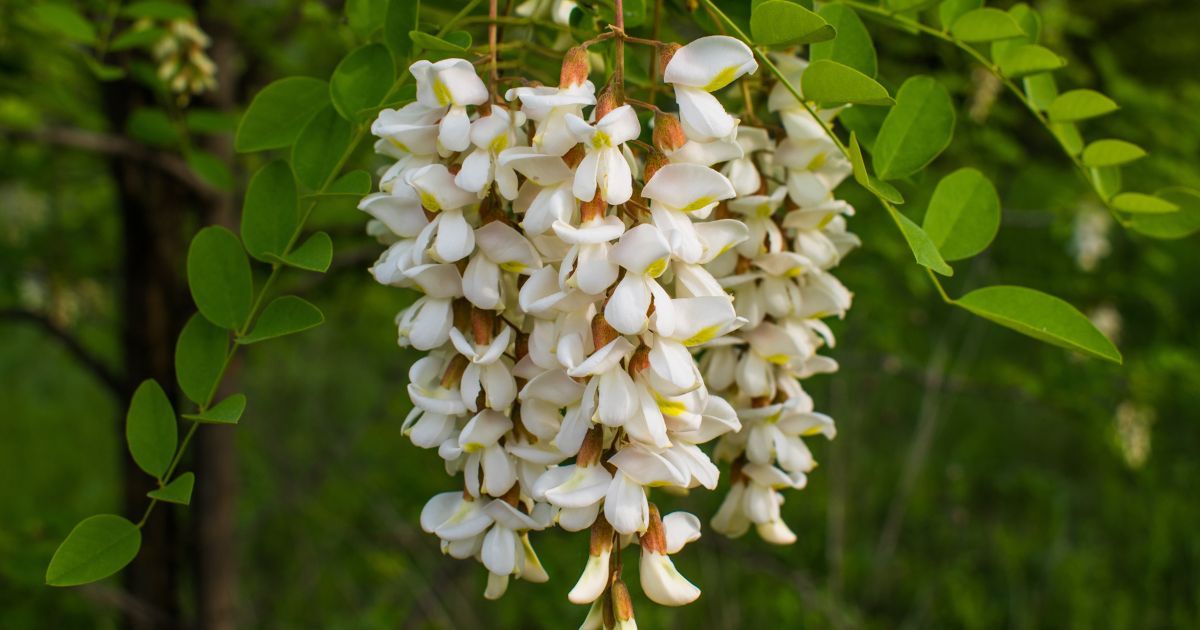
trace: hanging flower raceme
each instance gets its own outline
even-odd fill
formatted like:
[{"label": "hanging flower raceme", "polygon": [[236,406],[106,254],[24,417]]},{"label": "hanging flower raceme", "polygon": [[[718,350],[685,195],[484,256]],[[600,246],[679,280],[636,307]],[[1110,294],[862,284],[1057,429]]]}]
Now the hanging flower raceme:
[{"label": "hanging flower raceme", "polygon": [[833,435],[832,419],[814,412],[799,380],[837,367],[816,352],[834,340],[818,317],[844,313],[850,295],[828,272],[857,241],[844,228],[850,209],[830,195],[842,175],[840,164],[812,139],[773,138],[765,128],[740,127],[713,93],[758,67],[749,48],[734,39],[715,35],[684,46],[664,46],[664,81],[674,88],[679,115],[654,110],[652,144],[645,143],[636,101],[624,102],[622,86],[609,84],[597,96],[584,47],[567,50],[557,88],[530,83],[498,96],[464,59],[416,62],[417,102],[381,112],[372,126],[378,152],[392,161],[381,172],[380,190],[359,204],[372,219],[368,230],[388,246],[371,271],[382,284],[416,290],[422,294],[397,316],[400,344],[426,352],[410,369],[408,391],[414,407],[400,429],[418,447],[436,450],[458,488],[433,497],[422,512],[421,527],[439,538],[447,555],[478,559],[488,572],[487,597],[500,597],[511,578],[545,581],[530,535],[551,526],[590,533],[585,567],[568,599],[593,606],[584,627],[636,627],[619,559],[627,545],[640,545],[639,582],[650,601],[673,606],[694,601],[701,591],[678,571],[670,557],[701,535],[700,519],[683,511],[660,516],[651,488],[718,488],[720,472],[708,453],[732,461],[734,484],[713,525],[734,536],[754,525],[773,543],[788,539],[779,508],[782,488],[800,487],[816,463],[804,440],[813,434]]}]

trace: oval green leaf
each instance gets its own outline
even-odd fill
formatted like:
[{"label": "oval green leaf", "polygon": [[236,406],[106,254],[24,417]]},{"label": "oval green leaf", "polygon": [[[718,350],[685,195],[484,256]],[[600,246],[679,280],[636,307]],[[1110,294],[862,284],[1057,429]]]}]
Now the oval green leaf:
[{"label": "oval green leaf", "polygon": [[282,257],[274,258],[274,260],[295,268],[321,273],[327,271],[332,261],[333,248],[331,239],[326,232],[316,232],[297,248]]},{"label": "oval green leaf", "polygon": [[1032,289],[1015,286],[993,286],[975,290],[955,301],[955,304],[977,315],[1036,339],[1094,357],[1120,364],[1122,360],[1121,354],[1110,340],[1094,326],[1088,318],[1064,300]]},{"label": "oval green leaf", "polygon": [[971,257],[984,250],[993,240],[999,228],[1001,212],[1000,200],[994,186],[980,171],[970,168],[963,168],[941,179],[936,188],[923,221],[923,228],[937,247],[945,260],[952,261]]},{"label": "oval green leaf", "polygon": [[327,106],[310,119],[297,139],[291,154],[291,160],[297,180],[302,184],[312,189],[321,189],[332,176],[339,165],[340,156],[349,148],[353,133],[349,122],[339,116],[332,106]]},{"label": "oval green leaf", "polygon": [[1078,89],[1061,94],[1049,105],[1047,112],[1051,121],[1056,122],[1073,122],[1093,118],[1107,114],[1117,110],[1118,106],[1112,99],[1096,91],[1085,89]]},{"label": "oval green leaf", "polygon": [[45,577],[46,584],[53,586],[73,586],[95,582],[111,575],[127,565],[136,556],[141,544],[141,532],[133,523],[119,516],[106,514],[89,517],[78,524],[57,549],[48,566]]},{"label": "oval green leaf", "polygon": [[390,89],[395,79],[395,67],[391,54],[383,44],[368,44],[348,54],[337,66],[330,80],[330,94],[333,105],[344,118],[352,121],[358,118],[364,111],[379,105]]},{"label": "oval green leaf", "polygon": [[329,87],[326,82],[311,77],[288,77],[269,84],[256,95],[240,121],[236,134],[235,147],[238,152],[250,152],[292,146],[307,122],[323,107],[329,103]]},{"label": "oval green leaf", "polygon": [[1134,214],[1161,214],[1177,212],[1180,206],[1168,200],[1148,194],[1132,192],[1120,193],[1111,199],[1112,207],[1123,212]]},{"label": "oval green leaf", "polygon": [[983,0],[945,0],[938,6],[938,17],[943,31],[949,30],[957,20],[963,15],[973,10],[983,7]]},{"label": "oval green leaf", "polygon": [[818,42],[833,39],[836,34],[835,30],[819,15],[797,3],[781,0],[769,0],[754,7],[751,14],[750,25],[751,34],[755,43],[766,46],[789,45]]},{"label": "oval green leaf", "polygon": [[1024,36],[1025,32],[1017,21],[1009,14],[1001,10],[993,8],[981,8],[967,12],[956,19],[951,29],[951,34],[958,39],[970,43],[986,42]]},{"label": "oval green leaf", "polygon": [[241,327],[249,315],[253,296],[253,285],[249,261],[238,237],[223,227],[211,226],[201,230],[192,240],[187,257],[187,273],[189,286],[193,299],[201,313],[214,324],[232,330]]},{"label": "oval green leaf", "polygon": [[188,165],[200,178],[213,187],[221,191],[230,191],[233,187],[233,176],[227,164],[216,155],[210,152],[193,148],[185,151],[185,159]]},{"label": "oval green leaf", "polygon": [[291,334],[314,328],[324,322],[323,314],[317,307],[297,296],[282,296],[271,302],[264,310],[250,333],[238,339],[239,344],[250,344]]},{"label": "oval green leaf", "polygon": [[1200,191],[1186,188],[1176,187],[1162,190],[1157,193],[1158,196],[1178,206],[1178,211],[1165,214],[1136,214],[1131,217],[1132,229],[1142,234],[1159,239],[1177,239],[1189,236],[1200,230]]},{"label": "oval green leaf", "polygon": [[267,255],[282,256],[286,251],[299,226],[299,212],[296,185],[290,166],[284,160],[276,160],[261,168],[252,178],[245,194],[240,229],[245,248],[256,259],[268,261]]},{"label": "oval green leaf", "polygon": [[385,43],[396,59],[404,61],[409,59],[413,50],[413,43],[408,34],[417,28],[420,9],[420,0],[388,0],[384,23],[383,38]]},{"label": "oval green leaf", "polygon": [[1065,66],[1067,62],[1065,58],[1044,47],[1034,44],[1026,44],[1011,48],[1001,55],[998,62],[1001,73],[1011,78],[1016,78],[1056,70]]},{"label": "oval green leaf", "polygon": [[953,135],[956,117],[954,105],[945,87],[931,77],[915,76],[904,82],[897,94],[895,107],[888,113],[874,145],[875,172],[883,180],[906,177],[922,169],[936,158],[949,144]]},{"label": "oval green leaf", "polygon": [[126,439],[129,451],[136,464],[146,473],[160,480],[175,456],[178,438],[176,416],[172,404],[159,384],[151,378],[142,382],[133,395],[126,417]]},{"label": "oval green leaf", "polygon": [[245,394],[234,394],[202,413],[188,414],[183,414],[184,418],[202,423],[215,424],[237,424],[245,409],[247,400]]},{"label": "oval green leaf", "polygon": [[409,32],[409,36],[415,45],[425,50],[437,52],[464,53],[470,48],[472,41],[470,34],[464,31],[457,31],[447,34],[444,38],[414,30]]},{"label": "oval green leaf", "polygon": [[1085,165],[1092,167],[1120,166],[1141,159],[1147,155],[1146,151],[1134,144],[1119,139],[1102,139],[1091,143],[1083,150],[1082,159]]},{"label": "oval green leaf", "polygon": [[228,332],[214,325],[197,312],[188,321],[181,332],[175,348],[175,368],[177,380],[181,390],[189,399],[198,405],[203,405],[207,403],[215,390],[228,354]]},{"label": "oval green leaf", "polygon": [[189,505],[194,485],[195,477],[193,473],[186,472],[181,474],[165,486],[148,492],[147,495],[150,498],[172,503],[184,505]]},{"label": "oval green leaf", "polygon": [[801,91],[805,98],[815,102],[824,107],[832,107],[852,103],[867,105],[891,105],[893,101],[886,89],[872,78],[855,69],[828,59],[821,59],[811,63],[801,77]]},{"label": "oval green leaf", "polygon": [[876,51],[869,33],[862,21],[854,10],[842,4],[830,4],[821,8],[817,13],[823,18],[836,30],[837,36],[831,40],[812,44],[810,48],[809,60],[829,59],[855,69],[870,77],[874,77],[877,72],[877,58]]},{"label": "oval green leaf", "polygon": [[894,208],[888,206],[887,208],[903,235],[916,262],[944,276],[953,276],[953,270],[945,261],[934,243],[921,227]]}]

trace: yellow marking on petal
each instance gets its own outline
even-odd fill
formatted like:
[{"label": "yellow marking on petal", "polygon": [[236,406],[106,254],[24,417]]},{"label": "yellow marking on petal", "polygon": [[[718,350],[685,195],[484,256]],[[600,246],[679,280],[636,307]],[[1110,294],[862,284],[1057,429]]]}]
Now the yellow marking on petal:
[{"label": "yellow marking on petal", "polygon": [[804,267],[795,267],[790,269],[785,272],[785,276],[791,278],[798,277],[804,274]]},{"label": "yellow marking on petal", "polygon": [[788,355],[784,354],[774,354],[765,357],[764,356],[765,360],[773,364],[780,365],[786,365],[789,361]]},{"label": "yellow marking on petal", "polygon": [[501,134],[492,141],[489,145],[489,150],[494,153],[498,153],[504,150],[508,145],[508,138],[507,134]]},{"label": "yellow marking on petal", "polygon": [[500,268],[506,271],[517,273],[519,273],[527,269],[527,265],[518,261],[510,261],[499,264]]},{"label": "yellow marking on petal", "polygon": [[668,263],[667,257],[663,257],[653,262],[646,268],[645,275],[652,278],[656,278],[662,275],[666,270]]},{"label": "yellow marking on petal", "polygon": [[398,149],[404,152],[409,153],[413,153],[406,145],[399,141],[394,138],[388,138],[389,143]]},{"label": "yellow marking on petal", "polygon": [[817,224],[818,229],[824,228],[832,219],[835,215],[834,213],[830,213],[823,217],[822,220]]},{"label": "yellow marking on petal", "polygon": [[479,443],[472,443],[467,444],[463,446],[464,451],[468,453],[473,453],[481,450],[485,448],[483,444]]},{"label": "yellow marking on petal", "polygon": [[827,158],[827,154],[823,153],[819,153],[812,159],[806,167],[806,170],[813,171],[819,170],[821,168],[825,165]]},{"label": "yellow marking on petal", "polygon": [[715,202],[715,198],[708,196],[703,196],[693,201],[686,206],[680,209],[681,212],[692,212],[703,208]]},{"label": "yellow marking on petal", "polygon": [[422,191],[419,192],[422,205],[425,209],[431,212],[437,212],[442,209],[439,202],[435,196],[429,193]]},{"label": "yellow marking on petal", "polygon": [[452,96],[447,86],[439,79],[435,78],[433,82],[433,89],[436,98],[440,106],[445,106],[450,104],[452,100]]},{"label": "yellow marking on petal", "polygon": [[690,347],[700,345],[714,339],[720,331],[721,327],[718,325],[711,325],[703,328],[694,335],[682,341],[683,345]]},{"label": "yellow marking on petal", "polygon": [[764,423],[769,424],[776,424],[781,418],[782,412],[777,412],[764,419]]},{"label": "yellow marking on petal", "polygon": [[674,401],[662,397],[655,391],[654,396],[655,400],[661,412],[666,416],[678,416],[686,411],[686,407],[682,402]]},{"label": "yellow marking on petal", "polygon": [[720,89],[726,86],[736,78],[739,66],[728,66],[720,71],[711,81],[702,88],[709,93]]},{"label": "yellow marking on petal", "polygon": [[596,131],[591,140],[592,147],[596,149],[610,148],[612,144],[610,136],[606,133],[602,131]]},{"label": "yellow marking on petal", "polygon": [[824,311],[819,311],[810,316],[813,319],[822,319],[830,316],[832,313]]},{"label": "yellow marking on petal", "polygon": [[769,203],[763,203],[758,206],[755,210],[756,216],[760,218],[764,218],[768,217],[772,215],[774,211]]},{"label": "yellow marking on petal", "polygon": [[804,436],[814,436],[818,435],[822,433],[822,427],[818,425],[811,428],[805,431],[800,435]]}]

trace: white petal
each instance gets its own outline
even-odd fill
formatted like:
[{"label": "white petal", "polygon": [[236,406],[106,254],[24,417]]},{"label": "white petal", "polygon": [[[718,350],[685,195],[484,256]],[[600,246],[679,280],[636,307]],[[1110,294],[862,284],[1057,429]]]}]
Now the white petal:
[{"label": "white petal", "polygon": [[710,141],[728,137],[734,132],[737,126],[737,120],[727,113],[721,103],[711,94],[699,88],[677,86],[675,89],[680,118],[689,139],[700,141]]},{"label": "white petal", "polygon": [[467,257],[475,248],[475,237],[474,232],[463,216],[461,210],[444,210],[440,217],[437,236],[434,245],[434,249],[439,258],[446,263],[452,263]]},{"label": "white petal", "polygon": [[500,285],[500,269],[498,265],[487,257],[481,254],[472,256],[463,274],[463,294],[472,304],[481,309],[488,310],[497,310],[501,300]]},{"label": "white petal", "polygon": [[699,519],[695,516],[687,512],[677,511],[662,517],[666,541],[666,550],[668,554],[674,554],[681,550],[685,545],[700,538],[701,534],[701,527]]},{"label": "white petal", "polygon": [[703,89],[710,92],[721,89],[746,73],[752,73],[758,68],[752,52],[743,42],[732,37],[715,35],[697,39],[676,51],[664,71],[663,80],[668,83]]},{"label": "white petal", "polygon": [[482,564],[493,574],[505,576],[512,574],[516,570],[517,551],[520,545],[518,537],[514,531],[504,527],[494,526],[488,532],[484,539],[481,555]]},{"label": "white petal", "polygon": [[604,318],[615,330],[623,334],[637,334],[643,331],[647,323],[647,314],[651,301],[649,282],[644,276],[628,273],[617,285],[604,310]]},{"label": "white petal", "polygon": [[[609,148],[595,153],[598,159],[597,180],[604,201],[611,205],[619,205],[628,201],[632,196],[632,175],[629,163],[621,152],[615,149]],[[578,188],[575,193],[578,197]]]},{"label": "white petal", "polygon": [[470,121],[466,110],[461,107],[451,107],[439,124],[439,133],[438,137],[439,143],[449,151],[463,151],[470,147]]},{"label": "white petal", "polygon": [[597,600],[607,587],[609,578],[609,558],[611,554],[611,550],[602,550],[599,555],[590,555],[580,578],[568,595],[569,601],[576,604],[586,604]]},{"label": "white petal", "polygon": [[604,505],[604,513],[605,517],[617,532],[626,535],[644,531],[648,527],[649,515],[648,502],[643,487],[623,473],[619,472],[615,477],[607,493]]},{"label": "white petal", "polygon": [[682,212],[694,212],[703,210],[721,200],[732,198],[735,194],[732,184],[720,173],[707,167],[694,164],[669,164],[659,169],[643,189],[641,196],[661,203],[668,208]]},{"label": "white petal", "polygon": [[464,190],[477,193],[482,197],[486,192],[487,187],[491,184],[493,177],[493,169],[492,156],[488,150],[477,148],[469,154],[462,164],[460,171],[455,177],[455,184]]},{"label": "white petal", "polygon": [[680,574],[668,556],[660,553],[649,551],[643,548],[639,565],[639,574],[642,587],[647,597],[658,604],[670,606],[680,606],[696,600],[700,594],[700,590]]},{"label": "white petal", "polygon": [[602,132],[608,135],[610,141],[613,146],[635,139],[640,135],[640,125],[635,111],[632,106],[626,104],[612,110],[595,125],[596,132]]},{"label": "white petal", "polygon": [[640,275],[646,273],[648,269],[658,263],[658,268],[649,274],[656,277],[665,269],[666,259],[671,253],[670,246],[660,229],[651,224],[639,224],[621,235],[620,239],[610,252],[610,259],[634,274]]}]

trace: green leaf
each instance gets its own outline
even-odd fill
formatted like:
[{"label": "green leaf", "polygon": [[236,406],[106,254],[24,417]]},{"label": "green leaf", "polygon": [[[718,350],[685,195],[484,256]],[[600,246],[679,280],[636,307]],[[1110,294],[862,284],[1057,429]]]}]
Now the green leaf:
[{"label": "green leaf", "polygon": [[226,331],[212,324],[200,314],[196,313],[188,321],[181,332],[175,348],[175,368],[177,381],[184,394],[198,405],[206,404],[216,387],[228,355],[228,336]]},{"label": "green leaf", "polygon": [[46,30],[72,41],[88,44],[96,42],[97,38],[95,28],[89,20],[71,7],[64,4],[50,3],[41,3],[28,8],[28,14],[34,22]]},{"label": "green leaf", "polygon": [[752,38],[755,43],[766,46],[789,45],[818,42],[833,39],[837,33],[821,16],[798,4],[782,0],[769,0],[754,7],[751,14],[750,27]]},{"label": "green leaf", "polygon": [[951,261],[967,258],[978,254],[990,244],[999,229],[1001,209],[1000,200],[993,184],[978,169],[962,168],[942,178],[936,188],[923,221],[923,228],[937,247],[945,260]]},{"label": "green leaf", "polygon": [[949,144],[953,136],[956,115],[953,103],[945,87],[931,77],[916,76],[906,80],[898,92],[896,106],[888,113],[874,145],[875,172],[883,180],[906,177],[922,169],[936,158]]},{"label": "green leaf", "polygon": [[385,15],[383,40],[395,58],[404,61],[408,60],[413,52],[413,43],[408,34],[417,28],[420,5],[419,0],[389,0]]},{"label": "green leaf", "polygon": [[944,276],[953,276],[953,270],[942,257],[937,247],[923,229],[903,214],[889,206],[887,208],[900,229],[916,262]]},{"label": "green leaf", "polygon": [[1111,166],[1107,167],[1099,167],[1089,169],[1089,175],[1093,182],[1094,187],[1104,200],[1109,200],[1121,190],[1122,186],[1122,174],[1120,168]]},{"label": "green leaf", "polygon": [[1117,110],[1118,106],[1113,100],[1098,92],[1086,89],[1078,89],[1061,94],[1048,106],[1048,114],[1051,121],[1056,122],[1072,122],[1089,119],[1107,114]]},{"label": "green leaf", "polygon": [[126,122],[126,132],[133,138],[147,144],[158,147],[171,147],[177,145],[180,140],[180,134],[168,115],[163,109],[144,107],[133,110]]},{"label": "green leaf", "polygon": [[201,179],[218,190],[225,191],[231,190],[233,186],[233,176],[225,162],[211,152],[193,148],[186,151],[185,158],[188,165]]},{"label": "green leaf", "polygon": [[249,262],[241,243],[233,233],[223,227],[212,226],[203,229],[193,238],[187,255],[187,274],[190,291],[199,311],[211,322],[226,329],[237,330],[249,316],[253,295],[253,284]]},{"label": "green leaf", "polygon": [[865,164],[865,160],[855,132],[851,132],[849,151],[849,156],[852,166],[852,171],[856,182],[883,200],[895,204],[903,204],[904,200],[900,193],[891,185],[869,174]]},{"label": "green leaf", "polygon": [[324,322],[324,316],[318,308],[301,298],[294,296],[282,296],[272,301],[263,311],[251,332],[237,340],[239,344],[250,344],[299,332],[313,328]]},{"label": "green leaf", "polygon": [[346,0],[344,8],[344,14],[351,29],[361,38],[369,38],[381,25],[385,24],[386,16],[389,6],[388,0]]},{"label": "green leaf", "polygon": [[52,586],[73,586],[95,582],[111,575],[127,565],[137,555],[141,542],[141,532],[133,523],[119,516],[106,514],[89,517],[78,524],[68,535],[55,552],[46,571],[45,582]]},{"label": "green leaf", "polygon": [[1176,239],[1183,238],[1200,231],[1200,191],[1179,187],[1160,190],[1156,195],[1178,206],[1178,211],[1165,214],[1135,214],[1130,218],[1132,229],[1142,234],[1158,239]]},{"label": "green leaf", "polygon": [[189,107],[185,114],[185,124],[190,131],[203,134],[223,134],[235,131],[237,127],[237,119],[227,113],[215,110],[196,107]]},{"label": "green leaf", "polygon": [[98,80],[108,82],[118,80],[124,77],[126,73],[124,69],[120,67],[103,63],[90,56],[85,56],[84,61],[88,68]]},{"label": "green leaf", "polygon": [[983,6],[983,0],[945,0],[940,5],[938,9],[938,17],[943,31],[949,30],[958,18],[967,13]]},{"label": "green leaf", "polygon": [[869,33],[862,21],[854,10],[842,4],[830,4],[821,8],[818,14],[828,22],[837,32],[837,36],[832,40],[816,43],[810,46],[809,60],[829,59],[855,69],[870,77],[874,77],[877,72],[877,58],[875,49]]},{"label": "green leaf", "polygon": [[1011,78],[1015,78],[1055,70],[1066,66],[1066,59],[1046,48],[1035,44],[1027,44],[1014,47],[1003,53],[998,62],[1001,73]]},{"label": "green leaf", "polygon": [[1072,155],[1078,155],[1084,148],[1084,142],[1081,134],[1078,128],[1074,123],[1066,122],[1057,123],[1053,122],[1050,125],[1051,131],[1061,142],[1065,151]]},{"label": "green leaf", "polygon": [[449,33],[444,38],[414,30],[408,34],[415,45],[429,51],[460,53],[467,52],[472,42],[470,34],[464,31],[457,31]]},{"label": "green leaf", "polygon": [[1123,212],[1134,214],[1160,214],[1177,212],[1180,208],[1177,204],[1162,198],[1142,193],[1128,192],[1119,194],[1112,198],[1111,203],[1112,207]]},{"label": "green leaf", "polygon": [[136,464],[147,474],[160,479],[167,470],[175,454],[178,439],[176,416],[170,400],[157,382],[151,379],[142,382],[133,395],[126,417],[126,439],[129,451]]},{"label": "green leaf", "polygon": [[[639,26],[645,22],[647,14],[646,9],[646,0],[624,0],[623,5],[623,12],[625,20],[625,25],[627,29]],[[613,5],[612,0],[603,0],[599,5],[598,16],[603,23],[614,23],[615,17],[615,11]]]},{"label": "green leaf", "polygon": [[180,3],[165,1],[151,1],[132,2],[121,9],[122,16],[136,19],[141,18],[147,18],[161,20],[195,20],[195,15],[190,7]]},{"label": "green leaf", "polygon": [[297,138],[291,154],[291,161],[298,181],[311,189],[320,189],[334,175],[334,171],[339,165],[340,156],[349,148],[353,133],[349,122],[339,116],[332,106],[326,106],[311,119]]},{"label": "green leaf", "polygon": [[316,232],[297,248],[282,257],[270,257],[273,262],[278,262],[303,270],[323,273],[327,271],[332,261],[332,240],[326,232]]},{"label": "green leaf", "polygon": [[150,498],[176,504],[189,505],[194,485],[195,477],[193,473],[186,472],[181,474],[165,486],[151,491],[146,494]]},{"label": "green leaf", "polygon": [[1092,142],[1084,150],[1082,156],[1084,164],[1091,167],[1120,166],[1140,159],[1148,155],[1141,147],[1125,141],[1116,139],[1103,139]]},{"label": "green leaf", "polygon": [[1008,10],[1009,15],[1016,21],[1023,31],[1022,36],[992,41],[991,46],[991,58],[997,62],[1004,58],[1010,51],[1021,46],[1037,44],[1039,40],[1042,26],[1039,14],[1031,9],[1025,3],[1018,3]]},{"label": "green leaf", "polygon": [[109,50],[114,52],[127,50],[140,47],[149,47],[167,35],[166,31],[156,27],[139,27],[135,25],[114,38],[109,46]]},{"label": "green leaf", "polygon": [[379,105],[395,80],[395,65],[387,48],[381,44],[368,44],[350,53],[339,63],[330,80],[331,99],[338,112],[348,120],[356,120],[362,111]]},{"label": "green leaf", "polygon": [[249,152],[288,147],[294,143],[307,122],[319,111],[329,103],[329,85],[324,81],[308,77],[288,77],[269,84],[255,96],[242,118],[236,133],[235,147],[238,152]]},{"label": "green leaf", "polygon": [[[870,77],[855,69],[829,59],[821,59],[811,63],[801,77],[801,91],[805,98],[815,102],[825,108],[850,103],[869,105],[891,105],[893,101],[884,87]],[[777,3],[782,0],[770,0]]]},{"label": "green leaf", "polygon": [[198,422],[212,424],[237,424],[246,407],[246,396],[242,394],[234,394],[202,413],[188,414],[183,414],[184,418]]},{"label": "green leaf", "polygon": [[256,259],[270,263],[269,255],[282,256],[291,242],[299,226],[300,219],[295,181],[290,167],[286,161],[276,160],[261,168],[252,178],[245,194],[240,231],[247,251]]},{"label": "green leaf", "polygon": [[1031,337],[1048,343],[1120,364],[1123,359],[1116,347],[1080,312],[1070,304],[1058,298],[1032,289],[1015,286],[992,286],[975,290],[955,301],[955,304],[977,315]]},{"label": "green leaf", "polygon": [[1043,111],[1047,110],[1052,102],[1057,98],[1059,94],[1055,77],[1049,73],[1044,73],[1024,77],[1024,90],[1029,99],[1038,110]]},{"label": "green leaf", "polygon": [[911,12],[918,11],[931,6],[937,4],[938,0],[886,0],[884,4],[892,11],[897,13],[904,12]]},{"label": "green leaf", "polygon": [[951,28],[951,34],[958,39],[970,43],[985,42],[1023,36],[1025,32],[1017,21],[1009,14],[1001,10],[993,8],[980,8],[965,13],[956,20]]}]

